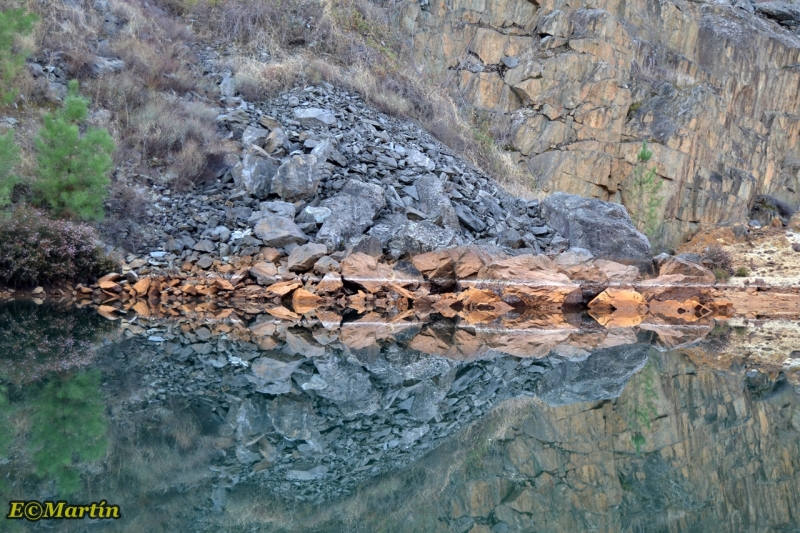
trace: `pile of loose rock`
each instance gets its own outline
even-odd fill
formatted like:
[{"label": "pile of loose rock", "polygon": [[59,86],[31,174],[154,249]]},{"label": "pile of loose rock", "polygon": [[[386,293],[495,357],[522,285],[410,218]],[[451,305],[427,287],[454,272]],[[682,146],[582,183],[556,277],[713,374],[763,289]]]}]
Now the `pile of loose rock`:
[{"label": "pile of loose rock", "polygon": [[222,97],[227,110],[217,119],[243,147],[242,155],[228,154],[209,170],[214,182],[199,185],[189,194],[176,194],[160,188],[149,222],[153,229],[147,257],[128,256],[128,262],[148,262],[148,270],[169,270],[189,263],[202,271],[227,264],[232,256],[256,255],[262,247],[276,248],[288,256],[297,247],[311,242],[325,247],[326,252],[359,251],[397,261],[401,257],[474,242],[497,245],[515,253],[538,253],[564,250],[569,243],[543,221],[538,201],[525,201],[513,197],[414,124],[389,118],[366,106],[359,96],[323,86],[294,90],[260,107],[233,97]]}]

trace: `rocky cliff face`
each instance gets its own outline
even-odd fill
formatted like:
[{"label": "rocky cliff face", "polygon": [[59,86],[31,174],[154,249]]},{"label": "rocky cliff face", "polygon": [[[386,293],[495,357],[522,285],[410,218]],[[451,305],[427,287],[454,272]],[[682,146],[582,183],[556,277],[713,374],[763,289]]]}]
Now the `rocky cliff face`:
[{"label": "rocky cliff face", "polygon": [[454,85],[474,107],[495,113],[495,121],[508,127],[510,148],[539,180],[542,194],[564,191],[630,205],[632,193],[622,180],[631,174],[642,139],[650,140],[661,188],[664,244],[673,245],[702,225],[742,221],[757,194],[771,194],[795,205],[800,199],[800,39],[792,20],[780,22],[759,4],[715,2],[600,0],[585,2],[510,0],[408,0],[403,3],[397,23],[406,34],[416,66],[436,79]]}]

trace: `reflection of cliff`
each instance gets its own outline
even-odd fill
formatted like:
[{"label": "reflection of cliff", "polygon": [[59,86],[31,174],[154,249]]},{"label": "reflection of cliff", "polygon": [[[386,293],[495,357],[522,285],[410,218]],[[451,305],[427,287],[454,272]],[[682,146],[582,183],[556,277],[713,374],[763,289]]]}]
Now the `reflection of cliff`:
[{"label": "reflection of cliff", "polygon": [[[784,382],[769,382],[763,376],[745,380],[737,374],[698,371],[683,354],[672,352],[655,356],[644,370],[635,376],[617,400],[550,407],[535,399],[519,399],[503,405],[459,438],[444,445],[404,472],[372,482],[355,496],[320,508],[298,510],[295,520],[316,525],[303,530],[333,531],[347,524],[350,531],[372,531],[382,523],[382,531],[524,531],[781,531],[796,528],[800,488],[800,407],[796,394]],[[255,501],[246,498],[229,510],[233,514]],[[247,513],[252,521],[270,520],[268,513]],[[643,417],[642,402],[648,404]]]},{"label": "reflection of cliff", "polygon": [[591,3],[513,0],[496,2],[431,0],[426,2],[402,1],[397,24],[407,33],[411,56],[420,70],[459,89],[466,100],[481,110],[497,113],[496,129],[502,129],[513,155],[539,179],[544,192],[561,190],[587,196],[631,203],[622,180],[630,174],[641,138],[651,139],[658,174],[664,177],[662,208],[670,241],[703,225],[743,219],[755,194],[775,194],[792,203],[797,203],[798,57],[800,42],[795,33],[724,2],[674,0],[666,2],[603,0]]}]

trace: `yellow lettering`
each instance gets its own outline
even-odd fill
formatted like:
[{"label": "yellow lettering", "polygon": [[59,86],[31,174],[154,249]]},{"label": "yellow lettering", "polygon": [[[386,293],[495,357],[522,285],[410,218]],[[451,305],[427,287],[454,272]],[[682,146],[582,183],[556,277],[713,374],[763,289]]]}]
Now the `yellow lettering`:
[{"label": "yellow lettering", "polygon": [[17,501],[11,501],[10,504],[10,508],[9,513],[6,518],[11,519],[18,519],[23,517],[22,509],[25,502]]},{"label": "yellow lettering", "polygon": [[45,511],[42,518],[63,518],[63,512],[66,502],[62,501],[57,502],[57,506],[56,504],[55,507],[52,501],[46,501],[45,504]]},{"label": "yellow lettering", "polygon": [[106,518],[112,518],[116,519],[120,518],[120,507],[117,505],[112,505],[107,508]]},{"label": "yellow lettering", "polygon": [[68,506],[64,515],[65,518],[78,518],[78,509],[80,509],[76,506]]}]

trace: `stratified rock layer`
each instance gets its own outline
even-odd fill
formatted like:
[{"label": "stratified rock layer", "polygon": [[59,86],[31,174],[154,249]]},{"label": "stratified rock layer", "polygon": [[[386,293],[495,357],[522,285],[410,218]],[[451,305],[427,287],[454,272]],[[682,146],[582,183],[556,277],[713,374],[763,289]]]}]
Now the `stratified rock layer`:
[{"label": "stratified rock layer", "polygon": [[498,113],[497,120],[510,125],[511,144],[520,162],[539,178],[543,193],[561,191],[634,205],[634,193],[626,179],[631,174],[642,139],[650,139],[654,165],[662,183],[660,213],[666,222],[663,240],[670,245],[702,225],[743,220],[756,194],[771,194],[794,205],[800,200],[798,150],[800,123],[800,38],[791,29],[753,14],[749,2],[737,2],[735,8],[722,2],[713,3],[672,0],[657,5],[643,0],[603,0],[587,5],[558,0],[485,2],[481,1],[404,1],[397,24],[414,37],[411,51],[415,64],[440,81],[451,80],[476,107]]}]

